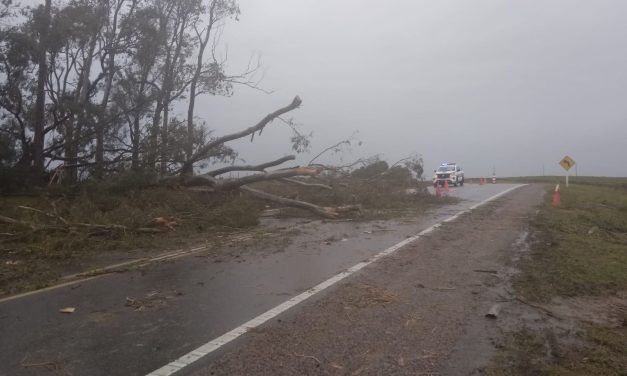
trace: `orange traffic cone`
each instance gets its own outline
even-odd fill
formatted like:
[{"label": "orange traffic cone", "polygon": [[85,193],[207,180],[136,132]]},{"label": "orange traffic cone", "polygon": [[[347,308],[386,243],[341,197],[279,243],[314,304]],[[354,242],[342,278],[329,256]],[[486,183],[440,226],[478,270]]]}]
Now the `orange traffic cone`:
[{"label": "orange traffic cone", "polygon": [[449,187],[448,180],[445,180],[444,191],[447,195],[449,192]]},{"label": "orange traffic cone", "polygon": [[435,188],[436,197],[441,197],[441,192],[439,183],[436,183]]},{"label": "orange traffic cone", "polygon": [[559,184],[558,184],[555,189],[553,197],[552,202],[553,207],[559,207],[561,203],[561,199],[559,189]]}]

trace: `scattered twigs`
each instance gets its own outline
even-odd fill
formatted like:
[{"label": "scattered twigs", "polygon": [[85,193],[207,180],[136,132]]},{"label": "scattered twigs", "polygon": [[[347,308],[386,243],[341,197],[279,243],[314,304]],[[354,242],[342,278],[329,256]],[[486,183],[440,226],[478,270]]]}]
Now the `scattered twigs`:
[{"label": "scattered twigs", "polygon": [[[35,231],[60,231],[70,233],[80,228],[91,230],[98,230],[98,233],[124,232],[135,233],[156,233],[163,232],[163,230],[159,228],[131,228],[126,226],[115,224],[104,225],[102,224],[94,224],[75,222],[69,222],[63,219],[63,225],[53,225],[41,224],[33,222],[18,220],[8,217],[0,215],[0,223],[12,225],[29,229]],[[39,211],[38,209],[30,208],[33,211]]]},{"label": "scattered twigs", "polygon": [[24,227],[28,227],[34,229],[31,223],[26,222],[7,217],[0,215],[0,223],[8,224],[12,225],[16,225]]},{"label": "scattered twigs", "polygon": [[555,313],[548,309],[540,305],[532,303],[518,296],[514,296],[514,299],[519,302],[524,304],[542,311],[549,316],[556,319],[560,320],[563,319],[555,314]]},{"label": "scattered twigs", "polygon": [[538,304],[536,304],[532,303],[508,290],[505,291],[515,300],[523,304],[527,305],[531,307],[539,310],[551,317],[562,321],[562,317],[560,317],[552,311]]},{"label": "scattered twigs", "polygon": [[497,270],[483,269],[476,269],[472,271],[478,273],[498,274],[498,272]]},{"label": "scattered twigs", "polygon": [[52,367],[56,370],[57,368],[58,370],[58,364],[54,362],[43,362],[41,363],[21,363],[22,367],[26,368],[43,367],[47,367],[45,368]]},{"label": "scattered twigs", "polygon": [[[57,214],[53,214],[42,211],[42,210],[26,206],[18,206],[18,208],[23,210],[30,211],[41,214],[47,217],[55,219],[60,221],[64,224],[67,225],[68,223],[64,218]],[[55,210],[56,213],[56,207],[52,206]]]},{"label": "scattered twigs", "polygon": [[18,206],[17,208],[24,210],[31,211],[44,215],[51,218],[55,218],[56,219],[57,217],[51,214],[38,209],[26,206]]},{"label": "scattered twigs", "polygon": [[39,363],[22,363],[21,366],[26,369],[31,368],[44,368],[49,372],[51,372],[56,375],[64,375],[65,373],[62,368],[58,363],[54,362],[43,362]]},{"label": "scattered twigs", "polygon": [[330,151],[338,151],[345,145],[350,145],[350,140],[343,140],[339,142],[326,148],[319,153],[313,158],[309,161],[308,165],[312,165],[314,161],[326,153]]},{"label": "scattered twigs", "polygon": [[315,356],[300,354],[294,353],[293,355],[297,357],[300,357],[314,360],[315,361],[319,364],[321,364],[321,361],[317,358]]}]

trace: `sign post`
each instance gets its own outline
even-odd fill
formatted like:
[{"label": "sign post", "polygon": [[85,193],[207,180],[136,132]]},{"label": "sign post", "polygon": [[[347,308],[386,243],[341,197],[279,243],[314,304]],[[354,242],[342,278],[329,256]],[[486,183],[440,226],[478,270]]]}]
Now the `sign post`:
[{"label": "sign post", "polygon": [[566,172],[566,187],[570,186],[569,185],[569,171],[572,167],[576,165],[576,162],[569,156],[565,156],[559,163]]}]

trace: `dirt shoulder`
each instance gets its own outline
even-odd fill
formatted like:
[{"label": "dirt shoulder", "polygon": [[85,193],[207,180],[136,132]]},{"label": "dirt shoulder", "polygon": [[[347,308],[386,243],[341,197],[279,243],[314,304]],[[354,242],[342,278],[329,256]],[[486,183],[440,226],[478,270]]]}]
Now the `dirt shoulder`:
[{"label": "dirt shoulder", "polygon": [[[246,374],[293,375],[435,374],[458,374],[456,369],[443,369],[458,352],[456,346],[464,343],[464,336],[477,328],[476,322],[489,327],[495,325],[483,316],[491,306],[501,300],[496,289],[504,285],[509,271],[508,263],[512,247],[525,231],[529,219],[535,215],[535,205],[540,203],[543,191],[542,186],[526,186],[439,228],[433,233],[375,264],[321,297],[251,333],[217,359],[210,360],[194,375],[242,375]],[[463,368],[468,375],[470,369],[484,367],[489,361],[492,351],[487,347],[479,356],[471,359],[456,358],[454,363],[466,362]],[[484,343],[489,343],[490,329],[477,333]]]},{"label": "dirt shoulder", "polygon": [[551,207],[551,194],[547,195],[539,213],[532,222],[529,246],[520,253],[521,258],[515,265],[521,270],[513,278],[512,295],[516,299],[512,304],[513,310],[506,323],[499,323],[503,334],[498,343],[499,350],[488,369],[488,375],[625,375],[627,371],[627,215],[627,190],[620,184],[590,185],[572,185],[561,192],[561,206]]}]

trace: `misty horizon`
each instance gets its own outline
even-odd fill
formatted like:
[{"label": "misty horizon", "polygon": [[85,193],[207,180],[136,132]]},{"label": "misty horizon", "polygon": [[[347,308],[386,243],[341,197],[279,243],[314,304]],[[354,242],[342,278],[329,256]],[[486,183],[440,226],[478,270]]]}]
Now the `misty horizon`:
[{"label": "misty horizon", "polygon": [[[445,160],[460,163],[469,176],[491,175],[494,167],[498,176],[539,175],[564,175],[558,163],[566,154],[576,160],[578,175],[627,176],[627,166],[618,163],[627,156],[623,143],[627,138],[626,113],[623,103],[627,93],[626,54],[618,47],[625,44],[627,28],[620,15],[627,11],[627,4],[619,1],[583,2],[562,1],[513,3],[498,1],[472,2],[385,2],[276,1],[263,4],[249,0],[240,2],[240,22],[228,22],[223,32],[219,54],[228,51],[228,72],[235,74],[245,68],[252,54],[261,53],[265,74],[260,86],[272,94],[236,86],[233,97],[200,97],[197,116],[219,135],[252,125],[268,113],[289,103],[296,94],[303,99],[303,107],[288,115],[301,125],[302,133],[313,132],[311,153],[297,156],[297,163],[305,163],[321,150],[354,134],[362,144],[341,155],[327,155],[323,162],[341,163],[376,155],[391,163],[415,152],[423,156],[426,175]],[[252,142],[241,140],[231,144],[247,162],[260,162],[290,154],[289,129],[276,121]]]}]

